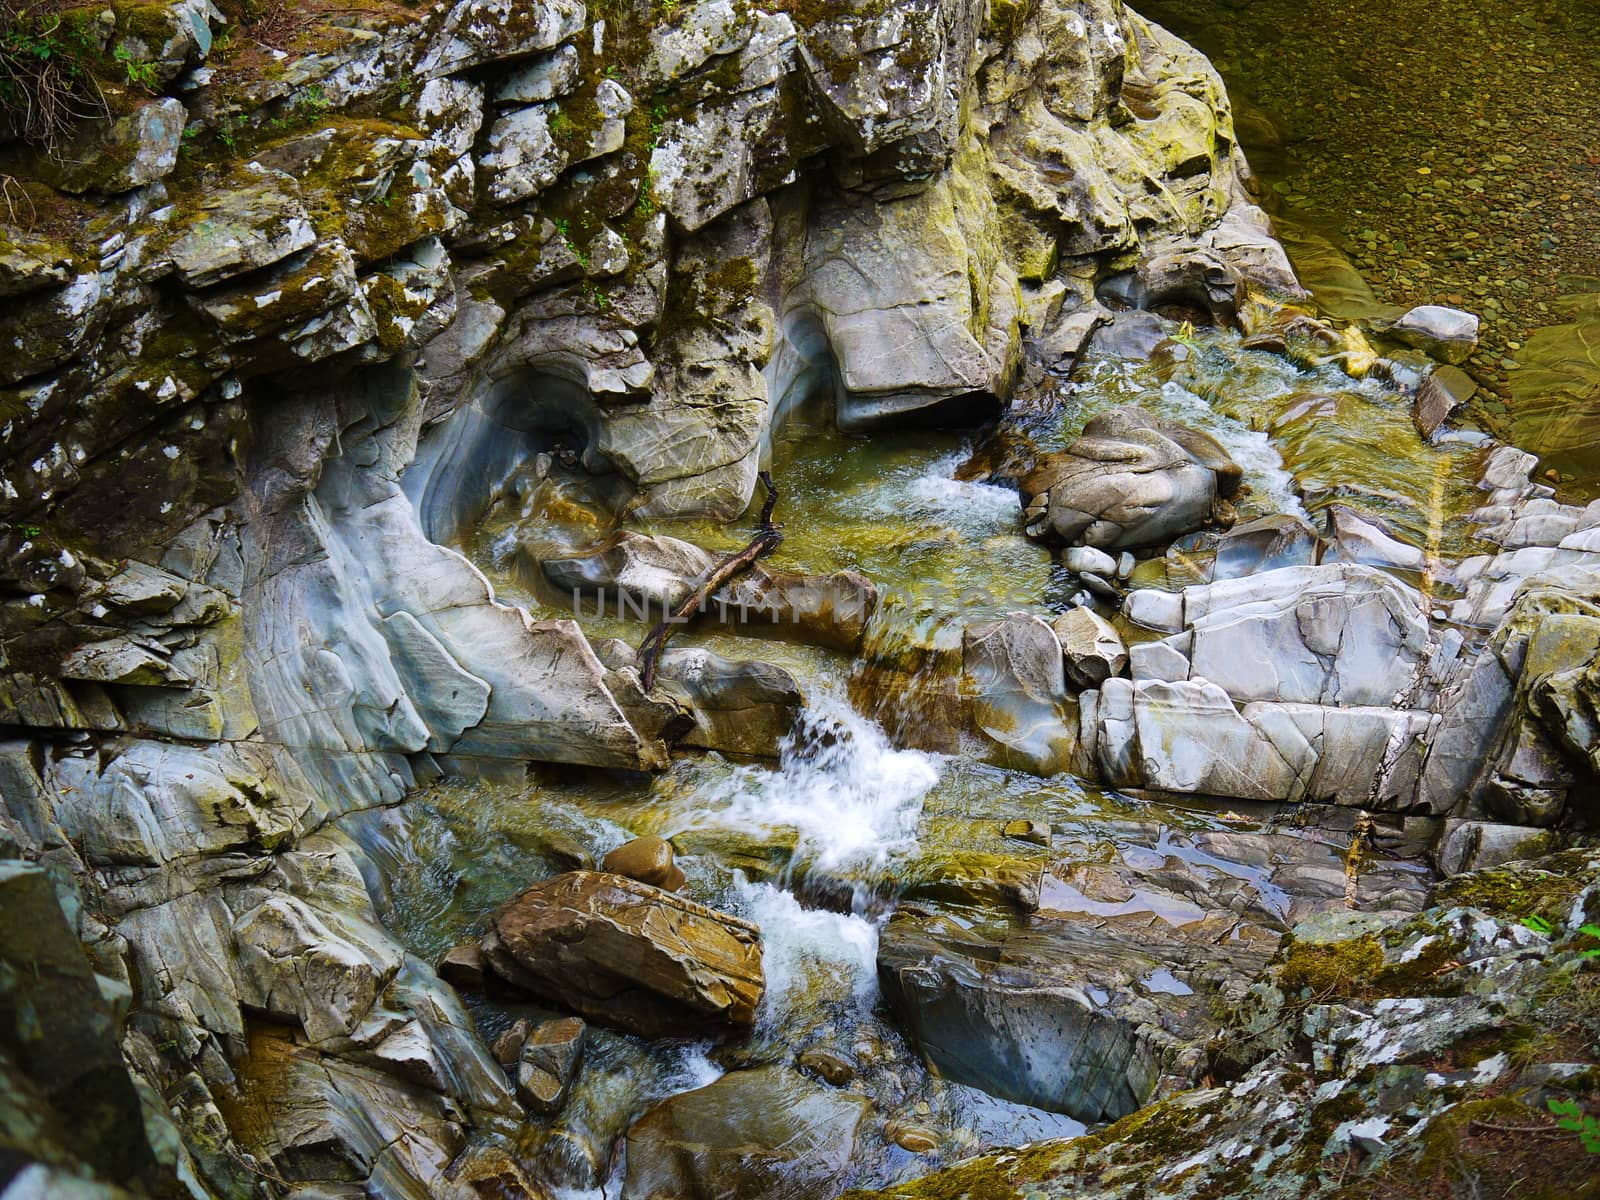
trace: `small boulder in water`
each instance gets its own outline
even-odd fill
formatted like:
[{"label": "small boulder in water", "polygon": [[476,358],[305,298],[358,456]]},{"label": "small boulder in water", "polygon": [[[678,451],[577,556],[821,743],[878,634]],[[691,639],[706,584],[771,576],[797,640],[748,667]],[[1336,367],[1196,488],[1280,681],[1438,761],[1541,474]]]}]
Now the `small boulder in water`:
[{"label": "small boulder in water", "polygon": [[1110,623],[1085,607],[1079,607],[1057,617],[1052,626],[1061,645],[1066,675],[1072,684],[1081,689],[1096,688],[1107,679],[1121,675],[1128,667],[1128,652],[1121,637]]},{"label": "small boulder in water", "polygon": [[656,835],[647,835],[629,841],[607,853],[602,862],[603,870],[674,892],[681,890],[686,881],[683,871],[676,865],[672,843]]},{"label": "small boulder in water", "polygon": [[516,1079],[518,1094],[530,1111],[540,1115],[551,1115],[563,1107],[581,1058],[587,1032],[586,1022],[574,1017],[544,1021],[530,1030],[520,1049]]},{"label": "small boulder in water", "polygon": [[482,990],[486,966],[480,947],[472,942],[451,947],[441,958],[435,967],[440,978],[459,989]]},{"label": "small boulder in water", "polygon": [[1044,455],[1021,483],[1028,535],[1073,545],[1115,550],[1162,544],[1227,516],[1231,508],[1223,501],[1239,489],[1243,472],[1212,437],[1130,405],[1095,416],[1065,451]]},{"label": "small boulder in water", "polygon": [[751,1027],[764,987],[758,926],[641,882],[608,872],[574,871],[537,883],[496,911],[482,945],[487,961],[505,981],[569,1008],[595,1022],[651,1037],[703,1035],[710,1026]]},{"label": "small boulder in water", "polygon": [[843,1056],[824,1050],[813,1049],[802,1053],[796,1060],[798,1066],[804,1071],[817,1075],[833,1086],[840,1087],[849,1083],[856,1075],[856,1066]]},{"label": "small boulder in water", "polygon": [[1401,316],[1390,329],[1391,336],[1445,363],[1459,364],[1467,359],[1478,346],[1480,322],[1475,314],[1440,305],[1421,305],[1413,308]]}]

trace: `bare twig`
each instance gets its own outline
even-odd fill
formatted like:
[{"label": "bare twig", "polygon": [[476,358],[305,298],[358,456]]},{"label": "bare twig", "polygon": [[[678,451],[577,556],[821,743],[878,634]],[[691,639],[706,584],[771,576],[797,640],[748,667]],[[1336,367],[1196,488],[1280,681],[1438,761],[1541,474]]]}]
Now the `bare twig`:
[{"label": "bare twig", "polygon": [[759,517],[756,535],[744,548],[719,562],[698,586],[654,627],[639,648],[638,655],[641,665],[641,681],[646,692],[653,690],[659,660],[674,629],[702,609],[717,590],[752,567],[758,560],[774,552],[783,541],[783,533],[770,519],[780,494],[769,472],[763,471],[759,476],[766,490],[766,498]]}]

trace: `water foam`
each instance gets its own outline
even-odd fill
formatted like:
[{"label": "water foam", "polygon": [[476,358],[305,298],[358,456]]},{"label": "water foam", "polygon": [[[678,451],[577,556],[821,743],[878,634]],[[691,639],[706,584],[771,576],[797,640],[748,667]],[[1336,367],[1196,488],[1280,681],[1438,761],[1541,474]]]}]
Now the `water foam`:
[{"label": "water foam", "polygon": [[792,829],[798,836],[795,858],[834,873],[871,873],[914,846],[922,799],[940,779],[938,758],[922,751],[896,749],[879,726],[856,713],[845,700],[825,691],[812,698],[794,732],[781,743],[779,768],[742,767],[701,795],[702,806],[689,816],[687,828]]},{"label": "water foam", "polygon": [[763,1029],[776,1032],[790,1023],[791,1011],[803,1005],[808,995],[850,996],[862,1013],[868,1010],[877,998],[876,965],[879,925],[861,916],[807,908],[791,893],[766,883],[750,883],[741,876],[735,884],[742,912],[762,928],[762,964],[766,987],[757,1021]]}]

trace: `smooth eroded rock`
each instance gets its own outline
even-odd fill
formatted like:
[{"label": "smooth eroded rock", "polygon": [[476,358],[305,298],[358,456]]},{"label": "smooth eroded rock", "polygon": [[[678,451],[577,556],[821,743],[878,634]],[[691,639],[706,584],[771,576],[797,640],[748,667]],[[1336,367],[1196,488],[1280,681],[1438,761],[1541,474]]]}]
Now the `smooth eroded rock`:
[{"label": "smooth eroded rock", "polygon": [[1218,502],[1237,491],[1243,474],[1215,438],[1129,405],[1093,417],[1066,451],[1045,455],[1022,481],[1026,528],[1030,536],[1105,549],[1124,549],[1161,544],[1209,524],[1225,511]]}]

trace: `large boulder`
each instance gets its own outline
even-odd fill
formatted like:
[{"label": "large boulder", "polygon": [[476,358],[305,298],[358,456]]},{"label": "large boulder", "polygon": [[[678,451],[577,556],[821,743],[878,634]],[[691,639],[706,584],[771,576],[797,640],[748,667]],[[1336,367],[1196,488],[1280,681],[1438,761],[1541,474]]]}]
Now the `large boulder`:
[{"label": "large boulder", "polygon": [[1214,438],[1133,406],[1123,406],[1092,418],[1067,450],[1043,456],[1021,483],[1027,532],[1032,536],[1067,544],[1119,549],[1161,544],[1203,527],[1227,512],[1218,503],[1238,490],[1242,472]]},{"label": "large boulder", "polygon": [[882,990],[920,1052],[943,1077],[983,1089],[1001,1097],[1092,1122],[1119,1118],[1145,1104],[1164,1074],[1192,1072],[1199,1059],[1195,1053],[1179,1066],[1185,1047],[1204,1040],[1211,1025],[1206,998],[1184,980],[1201,961],[1218,959],[1214,947],[1188,946],[1143,923],[1123,930],[1092,920],[1031,918],[1019,928],[987,929],[919,907],[901,908],[885,927],[877,955]]},{"label": "large boulder", "polygon": [[595,1022],[649,1036],[699,1036],[725,1027],[750,1027],[764,988],[758,927],[645,883],[605,872],[575,871],[536,884],[517,895],[493,915],[482,945],[488,962],[506,981],[573,1010]]},{"label": "large boulder", "polygon": [[1051,627],[1036,616],[1017,612],[1001,619],[967,627],[963,641],[964,676],[972,697],[972,720],[977,729],[995,744],[1004,763],[1046,775],[1065,769],[1076,748],[1076,721],[1068,706],[1062,649]]},{"label": "large boulder", "polygon": [[627,1135],[627,1169],[622,1194],[624,1200],[722,1200],[798,1200],[835,1195],[848,1179],[869,1112],[865,1098],[820,1085],[786,1068],[776,1066],[732,1072],[708,1086],[667,1098],[633,1124]]}]

